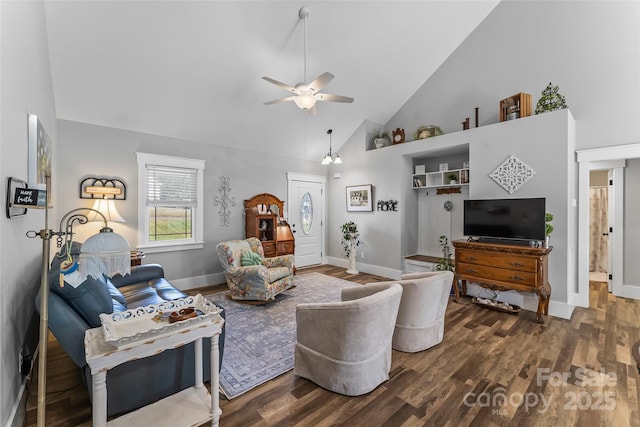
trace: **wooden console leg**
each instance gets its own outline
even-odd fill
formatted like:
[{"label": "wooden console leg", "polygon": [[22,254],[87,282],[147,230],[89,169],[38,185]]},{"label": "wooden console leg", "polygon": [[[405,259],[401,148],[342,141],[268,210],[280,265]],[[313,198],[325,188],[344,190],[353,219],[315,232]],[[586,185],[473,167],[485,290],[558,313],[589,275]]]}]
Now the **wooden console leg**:
[{"label": "wooden console leg", "polygon": [[452,285],[454,292],[454,299],[456,303],[459,303],[460,300],[460,296],[458,286],[458,281],[456,276],[455,275],[453,281]]}]

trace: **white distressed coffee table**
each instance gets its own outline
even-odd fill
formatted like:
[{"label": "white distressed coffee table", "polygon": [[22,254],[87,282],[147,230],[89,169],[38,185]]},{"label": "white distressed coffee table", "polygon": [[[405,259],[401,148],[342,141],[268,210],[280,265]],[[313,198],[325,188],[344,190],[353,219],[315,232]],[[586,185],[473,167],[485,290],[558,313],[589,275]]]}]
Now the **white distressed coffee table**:
[{"label": "white distressed coffee table", "polygon": [[[102,327],[87,330],[85,336],[85,348],[86,360],[91,370],[93,386],[93,403],[92,414],[94,427],[143,425],[158,426],[199,425],[210,421],[213,427],[218,427],[220,415],[218,387],[219,387],[219,350],[218,341],[224,320],[217,315],[208,321],[172,330],[163,334],[131,343],[124,346],[115,347],[105,342]],[[126,362],[154,355],[165,350],[183,346],[193,341],[195,346],[195,385],[144,407],[107,422],[107,398],[106,377],[108,370]],[[212,393],[209,393],[203,382],[202,338],[211,337],[210,365],[211,375],[210,382]]]}]

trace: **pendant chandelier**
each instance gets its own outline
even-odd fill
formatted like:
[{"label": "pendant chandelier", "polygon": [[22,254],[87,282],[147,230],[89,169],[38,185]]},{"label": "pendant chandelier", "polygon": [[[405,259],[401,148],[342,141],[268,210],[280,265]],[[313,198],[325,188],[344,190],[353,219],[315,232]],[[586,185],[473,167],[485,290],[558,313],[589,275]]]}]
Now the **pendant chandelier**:
[{"label": "pendant chandelier", "polygon": [[329,151],[328,152],[324,157],[321,162],[322,165],[328,165],[332,163],[337,164],[342,164],[342,160],[337,152],[333,153],[332,152],[332,142],[331,137],[332,133],[332,129],[328,129],[330,130],[327,130],[327,134],[329,135],[330,141]]}]

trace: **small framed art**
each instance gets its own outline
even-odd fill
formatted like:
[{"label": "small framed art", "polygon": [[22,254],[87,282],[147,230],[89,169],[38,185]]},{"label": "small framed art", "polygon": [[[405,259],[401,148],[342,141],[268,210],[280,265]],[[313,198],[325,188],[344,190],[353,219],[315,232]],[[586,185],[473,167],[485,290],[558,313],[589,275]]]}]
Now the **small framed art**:
[{"label": "small framed art", "polygon": [[6,214],[7,218],[12,218],[18,216],[27,214],[27,209],[23,207],[13,207],[14,195],[17,189],[26,189],[28,184],[24,181],[11,177],[9,177],[7,182],[6,205]]},{"label": "small framed art", "polygon": [[354,211],[372,211],[372,184],[367,185],[351,186],[346,186],[346,203],[347,211],[351,212]]}]

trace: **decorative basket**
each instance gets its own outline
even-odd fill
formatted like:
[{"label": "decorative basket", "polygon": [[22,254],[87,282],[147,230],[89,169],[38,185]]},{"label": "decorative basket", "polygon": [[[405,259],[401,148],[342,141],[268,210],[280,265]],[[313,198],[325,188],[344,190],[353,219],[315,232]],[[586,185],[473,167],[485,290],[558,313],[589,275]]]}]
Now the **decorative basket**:
[{"label": "decorative basket", "polygon": [[481,306],[503,312],[512,314],[516,314],[520,312],[521,308],[516,305],[505,303],[494,300],[491,300],[480,298],[475,297],[471,299],[475,303]]}]

